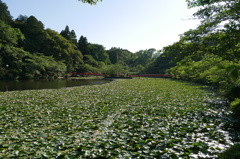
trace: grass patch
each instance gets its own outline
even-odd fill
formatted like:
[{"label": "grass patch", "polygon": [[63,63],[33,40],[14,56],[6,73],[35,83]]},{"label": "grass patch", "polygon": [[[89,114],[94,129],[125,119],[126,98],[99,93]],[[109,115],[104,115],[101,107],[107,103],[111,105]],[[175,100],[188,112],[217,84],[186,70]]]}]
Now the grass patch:
[{"label": "grass patch", "polygon": [[220,97],[208,89],[202,89],[207,87],[200,85],[190,85],[184,82],[175,81],[168,79],[136,78],[131,80],[120,80],[102,85],[86,86],[53,90],[43,90],[4,92],[0,92],[0,158],[12,158],[16,157],[21,158],[74,158],[78,157],[93,158],[126,158],[130,157],[135,158],[139,157],[146,158],[197,158],[206,157],[213,158],[230,146],[232,142],[228,132],[224,130],[224,122],[226,121],[228,113],[224,108],[225,101]]}]

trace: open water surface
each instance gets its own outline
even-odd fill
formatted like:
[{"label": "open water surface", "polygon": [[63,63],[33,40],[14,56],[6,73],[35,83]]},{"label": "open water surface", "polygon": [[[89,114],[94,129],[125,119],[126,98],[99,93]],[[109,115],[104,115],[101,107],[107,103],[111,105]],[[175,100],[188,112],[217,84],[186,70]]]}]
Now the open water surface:
[{"label": "open water surface", "polygon": [[8,80],[10,81],[4,80],[0,80],[0,91],[2,92],[7,91],[26,90],[30,90],[49,89],[57,89],[65,87],[71,87],[87,85],[91,85],[104,84],[109,82],[109,80],[99,79],[61,79],[57,80],[20,80],[14,81]]}]

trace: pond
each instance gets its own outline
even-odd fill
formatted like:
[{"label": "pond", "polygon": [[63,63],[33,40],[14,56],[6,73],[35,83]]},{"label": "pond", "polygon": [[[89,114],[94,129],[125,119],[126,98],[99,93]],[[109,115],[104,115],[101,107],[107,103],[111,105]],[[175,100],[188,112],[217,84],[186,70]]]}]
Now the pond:
[{"label": "pond", "polygon": [[0,92],[7,91],[26,90],[30,90],[49,89],[57,89],[65,87],[71,87],[87,85],[95,85],[104,84],[109,82],[109,80],[99,79],[60,79],[56,80],[22,80],[14,81],[8,80],[10,81],[4,80],[0,80]]}]

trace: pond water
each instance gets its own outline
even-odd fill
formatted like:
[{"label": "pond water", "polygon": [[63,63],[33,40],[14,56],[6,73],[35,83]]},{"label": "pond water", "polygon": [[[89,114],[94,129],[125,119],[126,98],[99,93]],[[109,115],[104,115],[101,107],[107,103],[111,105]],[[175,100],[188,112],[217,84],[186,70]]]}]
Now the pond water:
[{"label": "pond water", "polygon": [[99,79],[60,79],[58,80],[26,80],[14,81],[10,81],[0,80],[0,91],[6,91],[25,90],[30,90],[49,89],[57,89],[65,87],[71,87],[87,85],[95,85],[107,83],[109,82],[109,80]]}]

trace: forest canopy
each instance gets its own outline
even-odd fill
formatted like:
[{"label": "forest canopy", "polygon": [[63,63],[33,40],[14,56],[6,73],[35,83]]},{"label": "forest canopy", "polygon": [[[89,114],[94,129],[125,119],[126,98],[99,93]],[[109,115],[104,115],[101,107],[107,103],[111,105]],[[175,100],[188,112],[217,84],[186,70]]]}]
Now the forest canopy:
[{"label": "forest canopy", "polygon": [[164,55],[167,57],[172,58],[177,65],[168,71],[176,78],[209,84],[219,88],[229,99],[233,100],[240,97],[240,31],[240,18],[239,14],[240,8],[240,0],[187,0],[188,5],[190,8],[197,7],[198,11],[194,14],[195,18],[201,19],[201,24],[196,28],[183,33],[179,41],[171,45],[164,48]]},{"label": "forest canopy", "polygon": [[[73,72],[84,72],[108,74],[110,71],[112,76],[117,76],[117,74],[126,74],[129,72],[139,73],[140,72],[144,72],[146,67],[157,58],[160,52],[153,48],[139,51],[135,53],[133,53],[125,49],[113,47],[107,51],[103,45],[88,42],[88,38],[82,35],[78,38],[73,29],[72,31],[68,25],[59,33],[49,28],[45,29],[44,24],[34,16],[29,16],[19,15],[17,19],[13,19],[6,4],[0,1],[1,14],[0,15],[1,30],[0,35],[0,79],[18,79],[41,78],[57,77],[66,75]],[[83,1],[92,4],[98,1]]]}]

